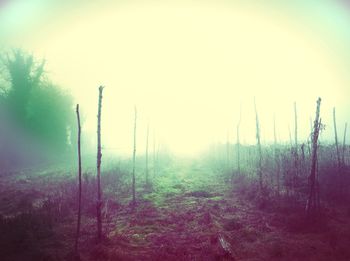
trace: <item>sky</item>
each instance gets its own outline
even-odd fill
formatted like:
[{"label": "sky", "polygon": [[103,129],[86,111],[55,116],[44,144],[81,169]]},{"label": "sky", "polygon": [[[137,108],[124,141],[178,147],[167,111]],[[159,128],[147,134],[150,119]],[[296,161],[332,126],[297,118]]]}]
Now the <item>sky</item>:
[{"label": "sky", "polygon": [[349,102],[350,92],[350,6],[347,1],[338,0],[278,1],[239,0],[167,1],[127,1],[47,0],[2,0],[0,4],[0,48],[5,51],[15,47],[24,49],[39,59],[45,59],[49,78],[71,93],[86,117],[83,132],[91,133],[90,138],[95,140],[98,86],[105,85],[102,116],[102,140],[104,148],[117,153],[132,153],[134,105],[138,110],[137,133],[138,149],[142,154],[145,149],[146,131],[149,124],[151,144],[155,136],[157,145],[179,154],[194,155],[207,147],[210,143],[215,142],[236,142],[236,127],[241,116],[240,134],[242,143],[255,144],[255,125],[254,102],[255,98],[259,116],[262,141],[266,145],[273,141],[273,122],[275,117],[278,141],[289,142],[289,128],[294,134],[294,101],[297,105],[299,141],[305,140],[310,133],[310,117],[314,117],[317,97],[322,97],[321,116],[326,128],[321,137],[325,141],[333,141],[332,108],[337,107],[338,136],[342,137],[345,122],[350,118]]}]

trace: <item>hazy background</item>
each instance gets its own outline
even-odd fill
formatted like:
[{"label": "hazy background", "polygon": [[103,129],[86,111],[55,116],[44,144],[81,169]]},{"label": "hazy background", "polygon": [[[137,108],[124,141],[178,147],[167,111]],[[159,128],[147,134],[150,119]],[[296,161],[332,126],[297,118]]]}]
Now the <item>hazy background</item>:
[{"label": "hazy background", "polygon": [[255,119],[253,101],[255,95],[259,113],[263,143],[271,142],[273,138],[273,118],[275,114],[279,141],[289,142],[288,125],[294,134],[293,103],[297,101],[299,122],[299,140],[306,139],[310,132],[310,117],[314,115],[317,96],[322,97],[321,114],[326,129],[320,138],[333,140],[332,107],[337,107],[338,135],[342,137],[345,122],[349,119],[350,53],[350,10],[347,1],[210,1],[71,1],[9,0],[0,2],[0,48],[5,51],[17,46],[31,53],[37,58],[47,59],[46,68],[50,79],[71,92],[84,114],[85,119],[84,132],[91,132],[91,140],[95,139],[98,85],[105,85],[102,121],[104,147],[118,153],[131,153],[134,105],[138,107],[138,145],[140,151],[144,152],[147,122],[150,126],[150,144],[155,133],[157,142],[177,153],[194,154],[213,142],[226,142],[227,132],[231,141],[235,142],[236,125],[242,107],[241,142],[255,143]]}]

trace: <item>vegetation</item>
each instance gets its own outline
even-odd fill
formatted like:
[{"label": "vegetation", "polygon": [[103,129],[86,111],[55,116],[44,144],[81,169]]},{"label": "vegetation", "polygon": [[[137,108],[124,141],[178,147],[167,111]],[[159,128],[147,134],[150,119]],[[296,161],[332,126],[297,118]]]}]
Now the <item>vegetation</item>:
[{"label": "vegetation", "polygon": [[[101,174],[101,188],[104,193],[102,209],[102,231],[105,239],[96,246],[96,178],[93,173],[85,172],[82,184],[82,220],[79,252],[81,260],[190,260],[203,258],[232,260],[232,256],[240,260],[347,260],[350,254],[347,247],[349,241],[348,194],[339,199],[330,164],[337,164],[328,160],[330,155],[335,153],[334,146],[320,146],[319,151],[320,166],[318,174],[320,183],[321,207],[316,220],[309,222],[305,213],[305,205],[308,195],[307,172],[295,184],[291,183],[287,173],[293,174],[293,160],[289,146],[280,146],[279,150],[282,161],[281,193],[279,198],[274,192],[269,170],[273,169],[274,161],[271,147],[262,146],[264,158],[262,165],[264,182],[266,191],[263,200],[257,192],[259,184],[255,173],[244,166],[254,163],[247,157],[254,147],[248,148],[242,145],[241,149],[242,161],[242,175],[235,175],[232,189],[230,180],[232,175],[225,174],[226,157],[221,158],[222,164],[220,168],[213,168],[214,161],[220,159],[211,153],[202,159],[194,160],[187,160],[168,158],[161,152],[158,164],[158,175],[152,178],[153,190],[149,191],[142,183],[137,183],[136,190],[138,201],[137,208],[130,204],[132,197],[130,174],[132,167],[132,161],[127,161],[105,167]],[[1,181],[2,189],[2,198],[12,197],[6,208],[4,203],[1,212],[5,220],[15,220],[20,213],[25,213],[43,221],[38,224],[43,227],[36,231],[46,230],[47,219],[51,221],[50,234],[40,234],[20,245],[12,246],[18,256],[35,250],[34,243],[39,251],[32,260],[45,257],[49,260],[64,260],[70,256],[74,244],[77,206],[77,188],[75,174],[47,170],[43,172],[37,171],[26,174],[27,183],[18,175],[4,177]],[[136,177],[139,181],[144,177],[142,171],[144,164],[139,155],[136,166]],[[23,226],[24,233],[31,233],[32,225]],[[8,228],[14,233],[20,228],[14,225]],[[226,143],[222,148],[222,152],[226,152]],[[349,175],[348,169],[344,175]]]},{"label": "vegetation", "polygon": [[32,56],[20,50],[15,50],[1,56],[1,60],[3,69],[0,75],[4,82],[0,99],[1,103],[2,133],[0,139],[1,152],[0,159],[4,166],[10,167],[14,165],[19,166],[50,159],[50,157],[58,158],[59,154],[70,152],[72,142],[68,137],[73,137],[73,133],[76,129],[75,119],[72,113],[73,105],[71,97],[54,84],[50,82],[45,73],[45,61],[36,61]]},{"label": "vegetation", "polygon": [[[0,186],[0,246],[1,260],[349,260],[350,226],[350,186],[349,147],[345,142],[346,124],[343,145],[338,140],[334,108],[333,112],[335,144],[322,143],[318,138],[324,127],[322,123],[321,99],[317,99],[315,117],[309,139],[303,141],[298,136],[297,107],[294,103],[294,141],[289,144],[278,144],[276,136],[276,126],[274,121],[274,145],[265,145],[260,135],[261,128],[255,101],[254,102],[257,145],[248,145],[241,142],[239,137],[241,116],[237,126],[235,143],[215,144],[204,153],[196,158],[188,159],[179,158],[163,149],[153,136],[153,162],[149,161],[149,130],[147,126],[147,141],[145,154],[136,153],[137,140],[136,135],[137,112],[135,108],[133,132],[134,141],[132,157],[116,161],[114,156],[104,155],[102,165],[102,98],[103,86],[99,87],[97,107],[97,156],[89,157],[84,154],[84,143],[81,144],[81,129],[79,105],[73,111],[71,98],[63,93],[45,78],[44,62],[35,62],[33,57],[17,50],[3,59],[9,86],[5,88],[1,96],[3,118],[1,142],[2,148],[1,160],[14,159],[29,146],[9,133],[21,134],[22,140],[34,140],[29,149],[38,147],[35,158],[48,153],[43,148],[49,148],[53,156],[70,149],[70,144],[78,149],[76,154],[69,155],[78,162],[77,169],[70,170],[64,162],[42,166],[26,163],[31,169],[19,168],[10,173],[4,166],[1,173]],[[12,160],[7,166],[17,165]]]},{"label": "vegetation", "polygon": [[[343,244],[348,243],[348,232],[337,219],[346,220],[347,210],[342,203],[348,204],[349,194],[335,190],[338,184],[334,183],[332,167],[337,165],[337,159],[333,163],[330,156],[335,153],[335,146],[317,146],[317,131],[315,131],[311,154],[302,154],[300,176],[295,176],[294,151],[288,146],[278,145],[278,151],[273,147],[262,146],[258,149],[241,145],[239,149],[242,159],[239,172],[225,171],[227,158],[218,155],[225,155],[226,145],[218,146],[217,154],[210,151],[200,160],[179,160],[162,153],[157,166],[157,176],[152,176],[153,190],[141,185],[135,187],[139,205],[129,204],[134,197],[128,175],[130,168],[134,169],[137,179],[141,179],[141,172],[135,170],[143,168],[143,164],[136,164],[136,160],[129,165],[112,166],[101,173],[101,189],[104,193],[104,200],[98,205],[101,209],[101,236],[99,244],[94,247],[96,238],[93,227],[95,213],[94,198],[96,191],[94,175],[85,172],[82,187],[82,228],[79,260],[191,260],[205,257],[222,260],[245,259],[257,257],[267,259],[329,260],[334,257],[338,260],[346,260],[350,255]],[[15,191],[16,198],[23,194],[28,201],[18,200],[18,205],[3,209],[1,213],[8,213],[1,218],[8,230],[19,231],[26,241],[18,247],[21,251],[4,252],[3,255],[11,260],[19,260],[25,255],[31,260],[49,259],[56,260],[76,257],[70,250],[76,235],[70,233],[76,210],[76,189],[75,180],[72,175],[63,176],[47,172],[42,176],[32,173],[25,178],[32,182],[22,184],[19,176],[9,176],[1,182],[3,186]],[[311,181],[318,185],[318,210],[311,223],[304,211],[306,202],[314,202],[307,205],[307,210],[315,209],[315,195],[308,196],[308,166],[307,162],[311,163]],[[275,171],[276,161],[280,163],[282,175],[279,188],[278,175]],[[318,102],[315,124],[318,131],[320,124],[318,120],[320,100]],[[314,161],[317,157],[319,164],[316,183],[315,165]],[[261,175],[256,175],[255,169],[248,166],[261,167]],[[264,185],[262,192],[258,193],[260,186],[260,177]],[[44,250],[35,248],[34,243],[44,246]],[[344,186],[349,187],[349,179],[343,179]],[[7,238],[2,239],[7,244],[14,244]],[[344,175],[349,175],[349,170],[344,166]],[[317,253],[304,249],[317,248]],[[337,201],[337,209],[329,206]],[[56,242],[54,247],[44,242]],[[57,255],[57,249],[66,254]],[[318,157],[313,153],[319,149]],[[3,197],[10,192],[5,190]],[[34,226],[36,233],[32,235]],[[233,178],[233,182],[226,182]]]}]

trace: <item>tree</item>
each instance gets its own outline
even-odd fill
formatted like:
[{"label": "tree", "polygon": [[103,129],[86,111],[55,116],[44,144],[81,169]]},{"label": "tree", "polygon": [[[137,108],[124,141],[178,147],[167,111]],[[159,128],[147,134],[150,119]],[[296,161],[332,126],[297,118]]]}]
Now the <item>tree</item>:
[{"label": "tree", "polygon": [[68,142],[68,129],[75,129],[73,126],[74,119],[71,110],[73,104],[72,99],[69,95],[64,93],[56,86],[47,82],[32,90],[27,107],[27,126],[26,130],[35,139],[46,146],[46,147],[55,152],[67,150]]},{"label": "tree", "polygon": [[43,77],[44,71],[45,61],[43,60],[38,62],[34,59],[32,55],[28,55],[19,49],[15,49],[11,54],[7,54],[3,60],[6,70],[8,74],[8,79],[11,87],[7,94],[8,105],[12,114],[11,116],[20,124],[26,124],[27,106],[29,102],[30,95],[33,89],[37,88],[40,84]]},{"label": "tree", "polygon": [[70,131],[76,130],[74,116],[71,112],[73,105],[72,98],[69,94],[65,93],[56,85],[50,82],[45,75],[45,60],[38,60],[21,50],[18,49],[1,56],[0,72],[1,84],[1,94],[2,118],[6,123],[7,128],[12,131],[12,135],[6,135],[7,143],[11,144],[11,157],[17,161],[11,164],[28,163],[42,159],[47,159],[51,156],[64,155],[68,148],[69,143],[68,139]]}]

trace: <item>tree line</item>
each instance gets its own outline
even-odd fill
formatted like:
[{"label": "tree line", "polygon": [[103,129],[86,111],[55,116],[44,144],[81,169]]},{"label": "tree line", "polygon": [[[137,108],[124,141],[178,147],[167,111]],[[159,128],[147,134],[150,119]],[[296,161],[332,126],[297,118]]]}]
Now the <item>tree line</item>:
[{"label": "tree line", "polygon": [[3,165],[12,166],[14,165],[19,166],[26,163],[34,161],[47,160],[49,156],[57,157],[63,155],[71,150],[75,135],[76,129],[75,119],[71,112],[73,105],[73,98],[67,93],[49,79],[48,74],[45,69],[45,60],[37,60],[33,56],[20,49],[14,50],[0,54],[0,106],[1,110],[0,144],[1,152],[0,159]]}]

